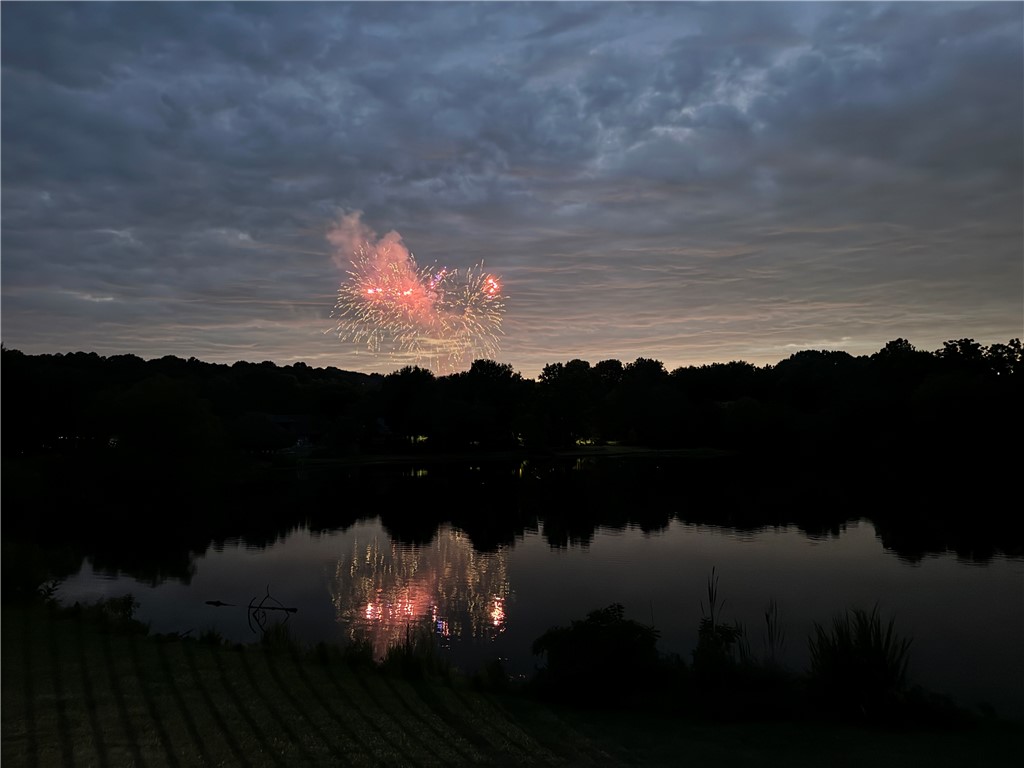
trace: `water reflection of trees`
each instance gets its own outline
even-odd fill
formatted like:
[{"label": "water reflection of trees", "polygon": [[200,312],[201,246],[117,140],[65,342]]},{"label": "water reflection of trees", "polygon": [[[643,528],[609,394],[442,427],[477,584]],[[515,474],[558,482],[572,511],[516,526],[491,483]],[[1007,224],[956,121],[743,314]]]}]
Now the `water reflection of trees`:
[{"label": "water reflection of trees", "polygon": [[427,545],[404,544],[392,538],[375,537],[369,540],[354,540],[351,552],[340,557],[330,587],[338,621],[345,626],[351,640],[370,642],[375,658],[382,659],[389,647],[405,642],[411,629],[427,625],[443,645],[460,637],[493,638],[505,630],[510,589],[505,548],[490,552],[477,552],[468,536],[459,529],[443,525]]},{"label": "water reflection of trees", "polygon": [[[821,463],[813,469],[788,463],[784,458],[724,456],[705,458],[673,457],[657,452],[622,457],[529,459],[431,463],[370,465],[266,473],[229,499],[197,497],[187,505],[175,497],[152,496],[148,504],[108,504],[100,517],[82,513],[88,502],[103,499],[104,486],[85,488],[77,504],[54,507],[20,504],[6,505],[3,569],[6,593],[13,585],[32,593],[37,571],[45,578],[62,578],[76,572],[86,557],[98,573],[130,575],[153,585],[172,578],[187,584],[195,573],[195,560],[228,539],[242,538],[249,547],[267,548],[300,528],[321,532],[346,530],[358,520],[378,518],[391,538],[416,551],[437,546],[438,530],[450,525],[481,556],[514,546],[528,533],[540,531],[550,547],[588,546],[599,529],[621,530],[631,526],[655,534],[675,520],[733,531],[756,531],[791,525],[811,537],[839,535],[849,520],[870,519],[884,547],[908,562],[951,551],[964,560],[984,563],[995,557],[1024,557],[1024,518],[999,505],[953,503],[957,495],[945,496],[946,485],[908,484],[897,466],[885,469]],[[47,510],[19,515],[18,509]],[[427,507],[425,499],[442,501]]]}]

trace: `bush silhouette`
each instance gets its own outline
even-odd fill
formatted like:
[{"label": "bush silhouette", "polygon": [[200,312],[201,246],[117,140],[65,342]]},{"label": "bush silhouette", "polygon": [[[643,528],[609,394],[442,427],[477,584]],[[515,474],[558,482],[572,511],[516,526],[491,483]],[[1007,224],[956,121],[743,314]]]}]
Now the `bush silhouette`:
[{"label": "bush silhouette", "polygon": [[894,618],[883,628],[877,605],[869,612],[862,609],[853,609],[833,619],[830,631],[815,622],[814,635],[809,639],[811,662],[811,682],[815,691],[829,707],[844,713],[870,719],[884,717],[898,701],[906,686],[911,639],[899,637],[894,629]]},{"label": "bush silhouette", "polygon": [[635,696],[649,689],[656,680],[659,666],[659,657],[656,646],[659,633],[653,628],[625,618],[622,604],[613,604],[608,607],[590,612],[584,620],[573,621],[569,627],[554,627],[534,641],[532,649],[535,655],[546,655],[547,665],[538,676],[537,683],[543,693],[556,698],[597,706],[613,706],[626,703]]}]

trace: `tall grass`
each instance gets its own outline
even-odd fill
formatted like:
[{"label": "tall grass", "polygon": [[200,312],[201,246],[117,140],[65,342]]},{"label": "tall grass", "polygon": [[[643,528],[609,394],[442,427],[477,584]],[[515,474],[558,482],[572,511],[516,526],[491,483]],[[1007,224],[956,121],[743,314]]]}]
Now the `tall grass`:
[{"label": "tall grass", "polygon": [[743,644],[744,630],[739,623],[729,624],[720,623],[720,612],[726,603],[723,599],[719,604],[718,585],[718,577],[714,566],[706,584],[708,602],[706,606],[702,600],[700,604],[702,617],[698,629],[698,643],[693,652],[693,670],[698,681],[707,684],[718,685],[731,678],[736,671],[736,654],[738,650],[744,656]]},{"label": "tall grass", "polygon": [[778,657],[785,645],[786,635],[779,618],[778,604],[774,599],[770,599],[768,606],[764,613],[766,628],[764,639],[765,662],[773,666],[778,666]]},{"label": "tall grass", "polygon": [[811,663],[811,681],[818,694],[829,704],[838,709],[868,717],[878,716],[894,703],[906,688],[911,639],[900,637],[895,630],[894,617],[883,625],[876,603],[870,612],[860,609],[851,609],[833,618],[830,630],[815,622],[814,633],[809,639]]},{"label": "tall grass", "polygon": [[436,635],[430,626],[407,624],[404,643],[389,646],[380,667],[387,672],[409,679],[434,679],[449,680],[453,672],[451,663],[443,654],[438,644]]}]

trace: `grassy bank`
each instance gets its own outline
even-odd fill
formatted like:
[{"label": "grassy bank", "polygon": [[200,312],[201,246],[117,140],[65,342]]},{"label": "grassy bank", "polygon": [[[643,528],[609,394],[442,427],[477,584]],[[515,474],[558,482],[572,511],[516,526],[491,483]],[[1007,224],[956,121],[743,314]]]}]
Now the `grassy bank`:
[{"label": "grassy bank", "polygon": [[820,724],[779,723],[728,725],[620,713],[582,712],[538,704],[524,696],[488,694],[457,678],[447,681],[410,680],[368,667],[348,664],[337,651],[299,652],[291,645],[278,650],[257,646],[233,647],[190,640],[149,636],[132,623],[48,606],[5,606],[2,611],[2,761],[5,766],[96,765],[178,766],[201,765],[286,766],[309,765],[397,766],[504,765],[614,766],[619,765],[748,765],[997,766],[1015,764],[1021,729],[996,722],[961,731],[900,733]]}]

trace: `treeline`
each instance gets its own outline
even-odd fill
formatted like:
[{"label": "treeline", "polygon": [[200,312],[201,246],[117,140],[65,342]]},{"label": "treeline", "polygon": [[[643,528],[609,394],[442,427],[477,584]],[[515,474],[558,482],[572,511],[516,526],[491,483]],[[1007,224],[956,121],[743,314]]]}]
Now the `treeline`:
[{"label": "treeline", "polygon": [[[966,338],[927,353],[898,338],[870,357],[825,351],[802,351],[772,367],[736,362],[668,370],[654,359],[549,364],[535,382],[494,361],[477,360],[467,372],[439,377],[415,366],[384,376],[266,362],[217,365],[171,357],[154,360],[83,353],[33,356],[2,350],[2,408],[4,585],[33,591],[44,579],[76,570],[87,552],[98,565],[158,581],[170,573],[187,578],[194,557],[214,541],[240,535],[269,543],[298,525],[330,531],[379,514],[387,530],[401,541],[428,542],[443,521],[467,530],[477,548],[492,549],[541,526],[552,547],[588,542],[598,526],[661,529],[673,519],[745,529],[794,524],[813,535],[836,533],[847,519],[870,518],[886,546],[912,560],[944,550],[981,562],[1000,552],[1019,558],[1024,537],[1020,500],[1022,360],[1020,341],[986,347]],[[661,448],[711,448],[619,458],[583,446],[604,443]]]},{"label": "treeline", "polygon": [[744,452],[773,451],[802,456],[859,452],[943,451],[972,456],[1001,450],[1020,441],[1012,433],[1024,388],[1024,357],[1019,339],[985,346],[971,339],[947,341],[939,351],[922,351],[899,338],[872,355],[856,357],[841,351],[801,351],[777,364],[758,367],[742,361],[667,369],[659,360],[640,358],[632,362],[575,360],[547,365],[537,380],[526,379],[506,364],[477,359],[468,371],[440,377],[420,367],[407,367],[385,376],[267,362],[221,365],[170,356],[147,361],[132,355],[102,357],[94,353],[30,356],[5,348],[2,353],[3,451],[5,458],[90,453],[115,453],[204,466],[215,459],[300,454],[330,456],[377,453],[429,453],[500,450],[542,451],[591,444],[618,444],[659,448],[706,447]]}]

